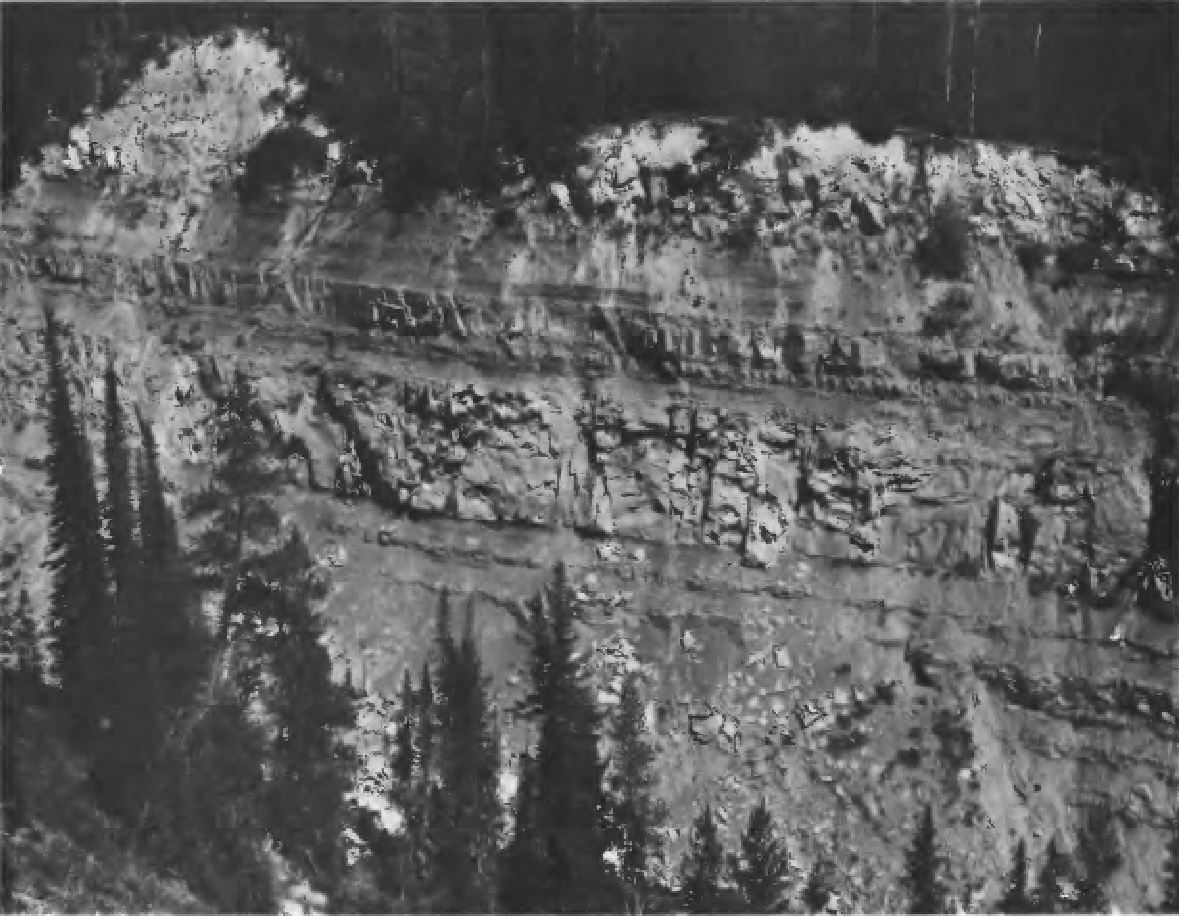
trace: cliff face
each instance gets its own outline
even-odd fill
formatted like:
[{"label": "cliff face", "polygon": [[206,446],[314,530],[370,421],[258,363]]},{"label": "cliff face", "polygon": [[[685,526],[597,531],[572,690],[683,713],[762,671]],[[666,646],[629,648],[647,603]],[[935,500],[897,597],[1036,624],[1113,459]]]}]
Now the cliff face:
[{"label": "cliff face", "polygon": [[[399,223],[376,208],[372,187],[334,188],[317,178],[279,196],[271,213],[243,211],[223,184],[168,197],[133,172],[108,175],[105,196],[74,178],[33,177],[5,215],[0,390],[0,537],[6,588],[40,584],[46,508],[40,307],[51,303],[73,329],[71,362],[86,408],[97,418],[106,348],[114,347],[130,398],[160,428],[166,475],[183,491],[207,472],[206,416],[223,380],[239,364],[254,374],[292,468],[281,506],[321,558],[340,667],[375,693],[393,694],[403,666],[421,659],[439,591],[471,597],[504,708],[521,683],[513,610],[563,559],[576,586],[588,664],[609,707],[625,670],[643,670],[677,850],[698,801],[712,799],[732,836],[758,794],[767,793],[802,868],[822,851],[840,863],[846,899],[869,908],[898,908],[899,851],[925,798],[937,804],[958,894],[991,901],[1018,837],[1038,856],[1055,830],[1070,838],[1083,806],[1111,799],[1129,852],[1113,896],[1124,909],[1154,900],[1164,822],[1175,806],[1175,624],[1139,606],[1124,579],[1146,549],[1151,490],[1144,466],[1154,447],[1146,405],[1167,403],[1173,382],[1173,236],[1151,198],[1032,152],[976,145],[922,153],[904,137],[871,148],[849,132],[772,129],[746,157],[731,161],[711,124],[683,122],[590,137],[578,181],[539,188],[526,176],[493,207],[448,200]],[[967,263],[954,280],[923,274],[939,199],[960,200]],[[182,232],[137,230],[119,213],[144,200],[169,213],[182,204],[194,217]]]}]

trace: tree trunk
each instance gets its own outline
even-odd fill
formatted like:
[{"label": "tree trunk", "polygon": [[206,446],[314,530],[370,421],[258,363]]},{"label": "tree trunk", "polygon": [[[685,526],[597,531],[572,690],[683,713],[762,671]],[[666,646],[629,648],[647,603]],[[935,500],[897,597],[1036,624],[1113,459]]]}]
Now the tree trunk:
[{"label": "tree trunk", "polygon": [[235,531],[235,541],[234,560],[226,577],[225,590],[218,632],[218,643],[225,646],[228,642],[230,618],[233,594],[236,590],[237,580],[241,570],[241,562],[244,550],[246,499],[244,495],[238,495],[238,510]]},{"label": "tree trunk", "polygon": [[878,4],[877,0],[872,0],[871,5],[871,29],[870,52],[870,64],[872,72],[874,76],[878,74],[879,66],[878,14]]},{"label": "tree trunk", "polygon": [[595,4],[592,8],[592,44],[593,64],[592,71],[597,99],[597,120],[599,124],[606,120],[606,98],[607,88],[605,82],[603,60],[605,52],[601,22],[601,8],[599,4]]},{"label": "tree trunk", "polygon": [[1040,125],[1042,121],[1042,85],[1039,60],[1042,35],[1042,23],[1038,22],[1036,26],[1033,49],[1033,72],[1035,99],[1035,125]]},{"label": "tree trunk", "polygon": [[484,158],[487,157],[490,138],[490,126],[492,107],[492,68],[491,45],[489,30],[488,10],[485,5],[481,11],[481,50],[480,63],[481,67],[480,78],[482,101],[481,147]]},{"label": "tree trunk", "polygon": [[973,28],[971,65],[971,80],[969,122],[969,129],[971,138],[975,138],[976,130],[976,108],[977,70],[980,57],[979,48],[979,37],[981,26],[981,0],[975,0],[975,10],[972,24]]},{"label": "tree trunk", "polygon": [[955,37],[955,17],[953,0],[947,0],[947,39],[944,72],[944,95],[945,103],[948,109],[951,101],[954,45]]}]

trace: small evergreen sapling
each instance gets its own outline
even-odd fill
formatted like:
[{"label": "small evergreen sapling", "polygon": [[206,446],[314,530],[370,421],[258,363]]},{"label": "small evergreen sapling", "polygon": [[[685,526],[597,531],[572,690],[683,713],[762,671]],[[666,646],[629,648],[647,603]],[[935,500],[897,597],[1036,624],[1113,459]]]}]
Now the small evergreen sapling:
[{"label": "small evergreen sapling", "polygon": [[725,871],[724,852],[719,836],[716,822],[710,804],[706,805],[693,823],[692,845],[682,865],[682,896],[685,907],[692,913],[707,913],[720,911],[724,894],[721,884]]},{"label": "small evergreen sapling", "polygon": [[932,806],[927,804],[912,845],[907,856],[905,873],[902,880],[909,894],[911,913],[918,914],[942,913],[945,909],[947,892],[940,875],[942,860],[938,850]]},{"label": "small evergreen sapling", "polygon": [[618,711],[611,729],[613,751],[609,778],[612,840],[620,851],[619,873],[636,908],[640,908],[646,892],[648,861],[659,845],[658,829],[666,819],[666,806],[653,795],[657,782],[651,767],[655,760],[655,751],[645,739],[645,719],[638,674],[631,674],[624,680]]},{"label": "small evergreen sapling", "polygon": [[1011,868],[1004,893],[997,906],[998,912],[1017,914],[1033,912],[1033,902],[1028,890],[1028,865],[1026,841],[1021,839],[1016,847]]},{"label": "small evergreen sapling", "polygon": [[781,903],[783,881],[788,877],[790,865],[788,856],[774,834],[773,821],[764,796],[750,814],[747,827],[740,839],[741,855],[733,860],[735,878],[749,912],[768,913],[777,911]]}]

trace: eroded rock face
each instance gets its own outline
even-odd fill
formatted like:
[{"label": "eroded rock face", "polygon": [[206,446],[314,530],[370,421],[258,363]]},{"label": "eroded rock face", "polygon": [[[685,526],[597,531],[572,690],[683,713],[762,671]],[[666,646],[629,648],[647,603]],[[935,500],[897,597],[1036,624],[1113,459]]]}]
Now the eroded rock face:
[{"label": "eroded rock face", "polygon": [[[1033,856],[1054,830],[1072,831],[1077,808],[1100,794],[1117,803],[1133,850],[1120,888],[1138,906],[1163,821],[1173,806],[1169,748],[1175,737],[1175,691],[1164,669],[1177,647],[1162,615],[1170,587],[1157,484],[1143,463],[1155,448],[1142,404],[1161,403],[1171,386],[1169,339],[1158,322],[1166,290],[1116,289],[1093,277],[1053,292],[1050,277],[1028,281],[1012,249],[1017,240],[1041,240],[1055,258],[1113,192],[1086,173],[1086,194],[1065,196],[1059,167],[1030,157],[980,158],[970,186],[988,184],[972,233],[977,275],[947,284],[917,276],[911,246],[924,227],[902,145],[863,159],[860,148],[834,155],[799,134],[790,156],[723,183],[724,206],[703,214],[667,166],[640,183],[656,204],[613,242],[600,224],[563,239],[574,254],[554,261],[555,223],[530,211],[534,187],[515,189],[529,244],[503,249],[502,271],[460,261],[444,284],[365,273],[254,263],[247,269],[212,251],[190,261],[81,251],[70,239],[7,249],[0,261],[6,310],[0,330],[1,588],[43,588],[44,450],[40,306],[52,303],[71,330],[67,354],[78,397],[97,436],[106,350],[118,351],[129,403],[158,426],[165,472],[179,492],[197,485],[208,468],[207,416],[224,380],[242,365],[256,378],[274,444],[293,464],[279,508],[307,532],[334,630],[336,661],[377,698],[394,693],[404,664],[419,664],[440,590],[472,602],[503,708],[522,687],[512,610],[540,587],[553,561],[567,563],[590,677],[603,709],[616,703],[623,677],[639,674],[661,754],[660,782],[681,839],[706,785],[738,831],[748,805],[765,792],[803,862],[824,854],[839,862],[855,905],[889,909],[898,854],[923,799],[936,799],[957,886],[1004,871],[1014,837],[1030,836]],[[1150,201],[1126,197],[1122,219],[1143,258],[1165,259]],[[719,246],[757,201],[755,257],[739,265]],[[931,162],[934,190],[957,187],[948,162]],[[710,246],[708,258],[680,258],[691,244]],[[566,216],[560,186],[542,190]],[[518,726],[504,713],[505,741],[519,739]],[[379,759],[363,781],[380,783]]]}]

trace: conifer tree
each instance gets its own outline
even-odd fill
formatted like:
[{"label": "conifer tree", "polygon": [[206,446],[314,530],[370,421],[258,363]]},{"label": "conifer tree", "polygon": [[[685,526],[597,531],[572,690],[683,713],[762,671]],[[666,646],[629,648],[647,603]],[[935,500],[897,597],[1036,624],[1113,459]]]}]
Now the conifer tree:
[{"label": "conifer tree", "polygon": [[[248,783],[239,801],[263,827],[289,862],[322,888],[332,890],[343,868],[344,793],[351,780],[350,757],[340,740],[342,731],[354,725],[354,712],[346,690],[332,681],[330,659],[322,642],[323,625],[311,606],[310,555],[297,530],[281,541],[279,519],[271,498],[279,483],[279,471],[265,440],[261,409],[249,380],[240,372],[219,405],[215,423],[215,462],[211,482],[190,504],[191,516],[208,522],[197,542],[195,558],[204,569],[204,585],[221,590],[221,613],[205,685],[206,701],[223,694],[234,695],[242,710],[261,709],[268,728],[259,760],[270,775],[260,788]],[[174,540],[150,441],[145,438],[145,484],[146,528],[157,533],[159,551],[168,553]]]},{"label": "conifer tree", "polygon": [[614,842],[621,851],[620,873],[636,910],[640,910],[646,889],[648,859],[658,849],[659,837],[657,830],[666,821],[666,806],[652,796],[657,782],[652,770],[655,753],[644,737],[645,723],[638,674],[630,674],[623,682],[619,707],[610,735],[613,742],[612,764],[608,781],[611,794],[611,825]]},{"label": "conifer tree", "polygon": [[394,747],[392,763],[392,771],[396,787],[407,788],[413,776],[416,714],[416,693],[408,667],[403,671],[403,681],[400,695],[398,724]]},{"label": "conifer tree", "polygon": [[487,911],[493,902],[495,851],[501,815],[495,787],[499,768],[499,740],[487,703],[487,683],[469,612],[461,642],[456,646],[449,634],[449,616],[444,597],[440,611],[440,638],[443,652],[439,675],[440,707],[437,762],[439,785],[429,828],[435,872],[442,878],[434,908],[444,911],[465,912]]},{"label": "conifer tree", "polygon": [[16,601],[5,607],[0,633],[0,667],[11,675],[6,687],[21,697],[23,702],[33,703],[43,684],[43,674],[39,643],[39,633],[37,623],[32,611],[30,597],[27,589],[21,589]]},{"label": "conifer tree", "polygon": [[139,558],[135,534],[135,515],[132,502],[132,482],[124,416],[119,396],[118,379],[113,357],[109,360],[105,375],[105,402],[104,457],[107,481],[105,508],[110,565],[121,621],[134,612],[130,610],[137,586]]},{"label": "conifer tree", "polygon": [[153,783],[159,804],[151,806],[144,821],[142,846],[179,873],[194,892],[225,912],[274,912],[275,888],[266,850],[267,837],[264,763],[267,757],[265,736],[251,720],[239,694],[228,682],[218,682],[210,699],[191,720],[192,727],[179,732],[176,743],[167,745],[164,758]]},{"label": "conifer tree", "polygon": [[[50,625],[60,686],[60,698],[77,748],[92,755],[100,755],[110,727],[109,714],[117,699],[112,692],[112,656],[116,627],[101,532],[102,521],[90,449],[81,420],[75,415],[60,348],[59,329],[52,313],[46,311],[46,351],[49,385],[48,478],[52,494],[49,533],[49,566],[54,574],[50,605]],[[99,787],[104,802],[109,801],[113,787]]]},{"label": "conifer tree", "polygon": [[204,678],[209,652],[209,636],[199,614],[197,584],[190,565],[180,552],[175,519],[166,502],[155,437],[152,426],[139,415],[138,420],[143,448],[137,456],[138,503],[139,507],[138,588],[139,624],[149,651],[154,679],[150,689],[158,696],[165,719],[173,719],[173,713],[192,702]]},{"label": "conifer tree", "polygon": [[[435,622],[435,633],[434,660],[439,671],[444,672],[448,671],[454,663],[457,650],[457,645],[453,635],[449,595],[447,591],[443,590],[436,609]],[[440,690],[445,691],[440,677],[438,686]],[[444,709],[439,715],[445,715]]]},{"label": "conifer tree", "polygon": [[156,611],[145,603],[140,545],[136,538],[129,450],[113,355],[105,372],[104,458],[106,473],[106,496],[104,504],[108,561],[114,586],[113,598],[118,629],[118,658],[110,676],[119,694],[111,709],[110,757],[102,764],[110,770],[110,779],[124,785],[120,806],[125,817],[134,817],[143,799],[143,783],[159,748],[169,716],[166,706],[167,680],[179,675],[160,665],[152,619]]},{"label": "conifer tree", "polygon": [[827,906],[833,893],[832,866],[830,862],[824,859],[819,859],[814,862],[802,894],[802,900],[807,912],[814,913],[823,912]]},{"label": "conifer tree", "polygon": [[[446,877],[437,872],[434,845],[437,835],[433,829],[434,819],[443,802],[443,793],[435,767],[444,710],[431,668],[431,660],[428,656],[422,663],[419,686],[408,705],[412,710],[412,730],[405,736],[412,752],[406,772],[410,774],[409,782],[400,790],[398,800],[406,818],[406,853],[408,861],[401,866],[408,876],[403,878],[404,887],[412,892],[415,900],[422,905],[428,900],[430,910],[434,908],[435,876],[445,883]],[[439,606],[435,649],[437,655],[446,657],[454,653],[445,596]]]},{"label": "conifer tree", "polygon": [[311,606],[306,574],[311,565],[306,546],[296,529],[283,548],[251,565],[239,588],[239,599],[259,625],[250,641],[238,637],[243,653],[251,656],[246,665],[269,675],[247,680],[263,701],[274,731],[267,749],[271,774],[267,790],[266,825],[281,852],[297,867],[306,868],[322,887],[330,887],[342,869],[344,796],[349,784],[351,760],[340,741],[342,732],[355,726],[355,713],[345,688],[332,680],[331,661],[323,642],[324,625]]},{"label": "conifer tree", "polygon": [[1021,839],[1016,847],[1012,867],[1007,880],[1007,885],[1003,896],[997,906],[997,912],[1019,914],[1033,912],[1033,903],[1028,888],[1028,864],[1025,840]]},{"label": "conifer tree", "polygon": [[749,912],[768,913],[777,911],[781,901],[783,880],[788,876],[790,862],[787,854],[775,837],[772,817],[763,796],[757,807],[751,812],[747,827],[741,838],[741,858],[734,861],[734,874]]},{"label": "conifer tree", "polygon": [[941,859],[937,848],[932,806],[927,804],[906,861],[906,870],[902,880],[909,894],[910,902],[909,912],[917,914],[942,913],[946,904],[946,890],[940,877]]},{"label": "conifer tree", "polygon": [[682,894],[685,907],[692,913],[706,913],[717,912],[722,909],[723,892],[721,882],[724,875],[724,854],[711,806],[707,803],[693,824],[692,846],[682,865]]},{"label": "conifer tree", "polygon": [[1159,911],[1165,913],[1179,913],[1179,810],[1172,817],[1169,836],[1166,848],[1167,852],[1163,874],[1162,896]]},{"label": "conifer tree", "polygon": [[1077,851],[1079,870],[1076,905],[1082,912],[1103,912],[1109,909],[1108,881],[1122,864],[1123,857],[1112,810],[1107,802],[1088,809],[1078,834]]},{"label": "conifer tree", "polygon": [[535,847],[540,853],[536,898],[529,908],[569,911],[599,910],[615,905],[617,894],[603,861],[608,842],[604,822],[603,764],[598,753],[600,717],[574,657],[575,639],[571,598],[563,566],[558,565],[543,595],[529,601],[529,619],[524,637],[529,647],[531,685],[523,707],[537,725],[538,739],[535,763]]},{"label": "conifer tree", "polygon": [[42,703],[44,691],[36,622],[32,613],[27,590],[22,589],[18,599],[11,607],[5,601],[4,616],[0,624],[0,756],[0,815],[3,819],[4,830],[9,832],[26,824],[27,815],[23,789],[17,774],[17,743],[25,731],[28,711]]},{"label": "conifer tree", "polygon": [[[240,369],[229,389],[219,403],[214,420],[215,465],[209,486],[191,499],[189,509],[193,518],[204,518],[209,522],[197,542],[196,561],[215,577],[215,583],[223,592],[221,619],[218,628],[218,642],[223,643],[229,638],[232,621],[250,610],[238,601],[238,593],[248,558],[276,547],[280,532],[279,518],[273,506],[272,497],[280,484],[282,471],[263,437],[261,408],[252,384]],[[242,618],[242,626],[250,627],[251,623]]]},{"label": "conifer tree", "polygon": [[291,854],[294,862],[306,861],[323,884],[337,876],[342,864],[343,797],[349,784],[348,757],[340,740],[341,733],[354,725],[354,710],[343,688],[332,680],[330,658],[321,642],[323,623],[310,607],[305,591],[294,586],[282,592],[274,612],[278,633],[270,639],[269,657],[275,686],[267,707],[277,721],[277,735],[272,748],[275,777],[272,786],[269,826],[281,849]]},{"label": "conifer tree", "polygon": [[1072,881],[1072,865],[1067,855],[1060,850],[1055,836],[1050,839],[1045,855],[1045,861],[1038,878],[1037,884],[1032,896],[1034,912],[1051,914],[1069,912],[1072,908],[1072,903],[1065,889]]},{"label": "conifer tree", "polygon": [[403,816],[406,829],[398,836],[381,835],[381,840],[373,845],[373,853],[381,857],[376,866],[378,886],[389,896],[400,900],[402,906],[415,907],[423,896],[422,883],[419,879],[417,851],[420,844],[421,811],[426,801],[420,795],[418,746],[419,692],[415,687],[408,666],[404,671],[398,706],[397,730],[392,751],[391,768],[392,781],[389,792],[389,801]]},{"label": "conifer tree", "polygon": [[140,554],[148,568],[159,568],[169,564],[177,558],[178,550],[175,521],[165,499],[163,478],[159,466],[159,455],[153,428],[141,415],[137,415],[142,444],[137,469],[138,495],[140,526]]},{"label": "conifer tree", "polygon": [[417,721],[415,760],[418,772],[418,787],[423,799],[427,798],[433,781],[433,768],[437,726],[436,695],[428,659],[423,662],[416,701]]},{"label": "conifer tree", "polygon": [[155,441],[150,426],[139,417],[144,449],[138,463],[140,523],[136,542],[124,426],[113,373],[108,371],[106,461],[108,472],[107,515],[111,566],[116,569],[114,597],[120,610],[119,656],[107,670],[120,672],[122,707],[112,715],[111,737],[122,753],[117,772],[135,805],[123,813],[136,814],[129,842],[180,873],[195,891],[221,908],[254,911],[273,906],[272,870],[264,849],[268,834],[264,766],[268,748],[263,735],[250,720],[244,696],[230,683],[206,677],[213,658],[211,641],[196,607],[195,581],[185,557],[180,556],[174,521],[166,506]]},{"label": "conifer tree", "polygon": [[531,752],[521,755],[519,778],[514,805],[511,839],[501,856],[497,894],[500,909],[510,913],[543,912],[550,908],[543,903],[547,892],[546,857],[537,828],[539,806],[536,761]]},{"label": "conifer tree", "polygon": [[452,671],[457,651],[452,629],[448,594],[443,591],[436,609],[434,650],[423,660],[421,707],[428,715],[423,720],[420,738],[422,774],[421,797],[425,804],[421,821],[423,848],[429,869],[435,868],[434,845],[437,835],[433,828],[435,819],[442,807],[445,790],[441,783],[440,762],[441,740],[446,729],[449,710],[443,681]]}]

